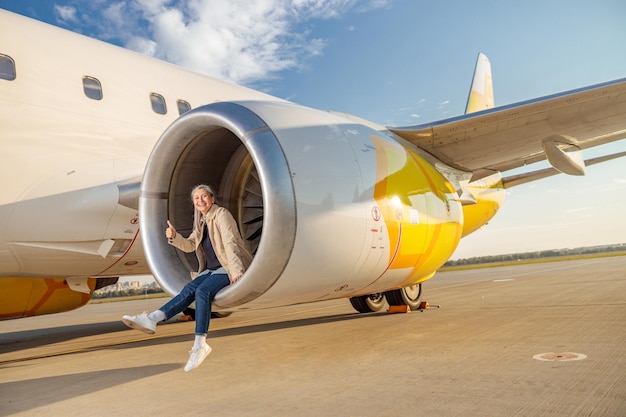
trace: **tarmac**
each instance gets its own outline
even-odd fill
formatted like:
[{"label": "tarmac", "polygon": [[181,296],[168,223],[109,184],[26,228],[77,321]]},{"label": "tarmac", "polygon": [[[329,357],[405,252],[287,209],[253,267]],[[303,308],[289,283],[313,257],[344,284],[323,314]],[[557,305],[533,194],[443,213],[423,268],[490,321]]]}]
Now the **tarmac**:
[{"label": "tarmac", "polygon": [[399,314],[379,313],[357,314],[346,299],[239,313],[212,321],[208,339],[214,350],[199,368],[186,374],[183,370],[193,339],[193,322],[164,323],[152,337],[123,326],[120,316],[157,308],[166,300],[160,299],[91,304],[72,312],[0,322],[0,416],[439,416],[527,416],[626,416],[626,256],[621,256],[438,273],[423,286],[430,309]]}]

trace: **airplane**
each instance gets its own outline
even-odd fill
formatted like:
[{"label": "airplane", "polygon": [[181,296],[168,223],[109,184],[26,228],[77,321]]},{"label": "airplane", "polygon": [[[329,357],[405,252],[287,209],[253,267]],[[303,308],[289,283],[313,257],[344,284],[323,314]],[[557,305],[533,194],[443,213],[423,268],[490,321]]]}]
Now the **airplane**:
[{"label": "airplane", "polygon": [[[255,259],[242,278],[218,293],[213,307],[219,314],[343,298],[361,313],[379,311],[385,304],[419,309],[423,286],[451,256],[462,238],[484,226],[499,211],[507,188],[556,174],[583,175],[586,166],[626,155],[624,151],[585,161],[581,151],[626,138],[626,78],[495,108],[490,65],[486,56],[479,53],[465,114],[417,126],[387,127],[347,114],[309,108],[238,85],[201,75],[162,61],[0,9],[0,183],[0,319],[11,319],[67,311],[85,305],[96,289],[115,283],[120,276],[152,274],[168,295],[176,294],[190,279],[196,260],[169,245],[163,235],[168,218],[184,236],[190,233],[193,209],[188,193],[197,184],[210,184],[218,190],[218,202],[232,212]],[[550,168],[506,176],[508,171],[540,161],[548,161]]]}]

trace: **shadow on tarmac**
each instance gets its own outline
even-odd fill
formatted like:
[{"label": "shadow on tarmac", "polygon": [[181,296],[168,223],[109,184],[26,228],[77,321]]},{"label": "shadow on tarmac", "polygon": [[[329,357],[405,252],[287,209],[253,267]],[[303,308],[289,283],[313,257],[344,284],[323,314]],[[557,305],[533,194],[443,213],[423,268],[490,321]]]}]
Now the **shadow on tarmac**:
[{"label": "shadow on tarmac", "polygon": [[23,412],[71,399],[135,381],[171,371],[181,367],[180,363],[174,364],[165,364],[87,372],[23,380],[14,382],[0,383],[3,400],[13,413]]},{"label": "shadow on tarmac", "polygon": [[[0,355],[27,349],[65,342],[80,338],[127,331],[139,335],[136,331],[129,329],[120,321],[85,324],[8,333],[0,335]],[[250,334],[261,332],[307,326],[358,319],[389,316],[386,312],[378,312],[374,313],[350,313],[258,324],[237,326],[236,321],[232,327],[210,330],[211,339],[222,337]],[[131,343],[137,346],[147,346],[174,343],[189,340],[189,336],[193,333],[193,329],[188,326],[189,333],[182,335],[178,332],[174,334],[159,334],[159,330],[166,326],[171,331],[170,326],[186,324],[190,323],[173,322],[159,325],[156,335],[140,335],[145,337],[137,341],[130,339],[126,342],[118,343],[113,346],[106,344],[99,347],[106,348],[122,348]],[[84,350],[98,350],[98,345]]]}]

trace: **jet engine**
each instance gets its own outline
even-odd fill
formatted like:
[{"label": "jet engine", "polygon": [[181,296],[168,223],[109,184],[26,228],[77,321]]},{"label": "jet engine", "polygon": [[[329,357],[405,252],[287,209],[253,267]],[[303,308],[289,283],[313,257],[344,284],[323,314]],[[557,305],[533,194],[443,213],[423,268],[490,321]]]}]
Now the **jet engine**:
[{"label": "jet engine", "polygon": [[167,243],[164,234],[168,219],[184,237],[191,232],[193,212],[190,192],[196,184],[209,184],[217,190],[216,202],[231,211],[255,259],[240,281],[222,290],[215,299],[216,310],[283,305],[335,298],[362,296],[413,286],[431,277],[453,252],[461,236],[462,210],[455,190],[444,177],[414,149],[387,131],[380,131],[331,113],[311,109],[286,102],[239,101],[214,103],[192,110],[179,118],[161,136],[149,157],[142,182],[139,203],[140,230],[147,260],[156,279],[167,293],[176,294],[190,279],[190,271],[198,270],[195,255],[183,253]]}]

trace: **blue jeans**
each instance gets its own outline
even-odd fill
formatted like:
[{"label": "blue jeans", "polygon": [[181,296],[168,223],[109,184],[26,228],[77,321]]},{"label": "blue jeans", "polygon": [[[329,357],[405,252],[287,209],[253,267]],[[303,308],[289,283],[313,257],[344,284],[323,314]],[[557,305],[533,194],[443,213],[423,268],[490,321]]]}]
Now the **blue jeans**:
[{"label": "blue jeans", "polygon": [[211,313],[211,305],[217,293],[223,288],[229,285],[230,281],[227,274],[222,273],[214,274],[209,270],[205,270],[182,289],[180,293],[173,298],[158,310],[164,312],[168,320],[185,309],[194,301],[196,302],[195,325],[195,335],[207,335]]}]

